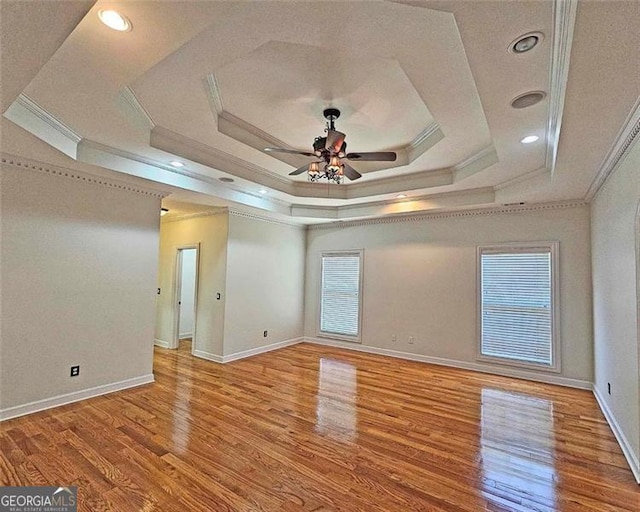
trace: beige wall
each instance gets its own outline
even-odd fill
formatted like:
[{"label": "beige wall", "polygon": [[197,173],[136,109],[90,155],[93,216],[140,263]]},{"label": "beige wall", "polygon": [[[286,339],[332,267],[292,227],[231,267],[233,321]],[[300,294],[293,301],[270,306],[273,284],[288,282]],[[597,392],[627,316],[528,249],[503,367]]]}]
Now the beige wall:
[{"label": "beige wall", "polygon": [[[1,201],[0,211],[1,239],[0,259],[2,323],[0,329],[0,409],[4,410],[21,405],[137,378],[151,377],[160,198],[2,164],[0,177]],[[80,377],[71,378],[69,374],[71,365],[80,365]]]},{"label": "beige wall", "polygon": [[[302,228],[258,220],[233,214],[229,218],[229,235],[227,277],[227,292],[224,341],[224,355],[228,356],[236,353],[298,338],[303,334],[305,249],[305,232]],[[263,337],[263,330],[268,330],[268,337]]]},{"label": "beige wall", "polygon": [[[228,230],[228,213],[224,213],[170,222],[162,222],[160,229],[160,260],[157,286],[161,288],[161,294],[157,296],[156,337],[163,345],[172,345],[174,336],[175,278],[177,251],[179,247],[195,244],[199,244],[198,284],[196,314],[194,349],[210,355],[223,356],[224,315]],[[217,293],[221,293],[221,299],[217,301]]]},{"label": "beige wall", "polygon": [[[364,261],[362,345],[442,359],[449,363],[462,363],[477,369],[496,369],[500,367],[477,363],[476,245],[481,244],[524,241],[560,241],[560,334],[562,353],[562,377],[579,381],[578,385],[586,385],[593,379],[591,309],[589,209],[586,205],[562,209],[547,209],[518,213],[463,216],[452,214],[439,218],[324,228],[311,228],[308,233],[305,307],[305,337],[317,336],[319,307],[320,259],[323,250],[364,249]],[[415,344],[408,344],[408,336],[415,336]],[[397,336],[397,342],[390,341],[393,335]]]},{"label": "beige wall", "polygon": [[[638,240],[638,221],[637,214],[640,201],[640,144],[636,144],[614,174],[609,178],[592,203],[592,250],[593,266],[595,369],[595,385],[597,392],[615,418],[636,460],[636,474],[640,476],[640,466],[637,461],[640,457],[640,380],[638,322],[638,273],[640,269],[636,247]],[[607,391],[607,383],[611,383],[611,396]]]}]

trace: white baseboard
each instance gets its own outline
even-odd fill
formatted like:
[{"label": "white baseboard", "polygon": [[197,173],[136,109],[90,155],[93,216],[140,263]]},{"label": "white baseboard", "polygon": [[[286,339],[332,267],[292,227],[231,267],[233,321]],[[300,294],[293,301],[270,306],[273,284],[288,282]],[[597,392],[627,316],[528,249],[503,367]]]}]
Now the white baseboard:
[{"label": "white baseboard", "polygon": [[223,356],[210,353],[197,349],[193,351],[193,355],[207,360],[222,364],[254,356],[260,354],[301,343],[304,339],[300,337],[275,343]]},{"label": "white baseboard", "polygon": [[268,352],[297,344],[302,342],[304,338],[300,337],[273,343],[268,345],[267,345],[243,351],[228,355],[222,356],[222,362],[226,363]]},{"label": "white baseboard", "polygon": [[636,480],[639,485],[640,483],[640,461],[637,456],[633,453],[631,446],[624,433],[620,427],[613,413],[607,404],[604,398],[594,383],[593,388],[593,392],[597,402],[615,437],[618,442]]},{"label": "white baseboard", "polygon": [[171,346],[169,342],[162,340],[158,339],[154,339],[154,344],[157,346],[164,348],[170,348]]},{"label": "white baseboard", "polygon": [[483,373],[505,376],[538,382],[554,384],[581,389],[592,390],[592,382],[555,375],[544,374],[513,368],[500,367],[486,364],[460,361],[376,347],[366,346],[349,342],[320,338],[304,338],[305,342],[387,356],[397,358],[475,371]]},{"label": "white baseboard", "polygon": [[200,358],[218,363],[223,363],[223,357],[221,356],[204,351],[196,349],[194,350],[193,351],[193,355]]},{"label": "white baseboard", "polygon": [[151,374],[134,378],[69,393],[0,410],[0,421],[3,421],[48,409],[107,394],[154,382],[154,375]]},{"label": "white baseboard", "polygon": [[179,339],[191,338],[193,337],[193,333],[191,332],[188,332],[184,333],[180,333],[179,335]]}]

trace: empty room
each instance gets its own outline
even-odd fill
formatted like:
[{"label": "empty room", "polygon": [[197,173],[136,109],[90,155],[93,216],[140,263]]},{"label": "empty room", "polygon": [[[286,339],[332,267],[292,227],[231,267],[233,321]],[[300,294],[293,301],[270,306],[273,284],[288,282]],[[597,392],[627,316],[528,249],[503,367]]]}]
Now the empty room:
[{"label": "empty room", "polygon": [[586,512],[640,511],[640,13],[638,0],[351,0],[339,1],[97,0],[0,0],[0,511],[107,511]]}]

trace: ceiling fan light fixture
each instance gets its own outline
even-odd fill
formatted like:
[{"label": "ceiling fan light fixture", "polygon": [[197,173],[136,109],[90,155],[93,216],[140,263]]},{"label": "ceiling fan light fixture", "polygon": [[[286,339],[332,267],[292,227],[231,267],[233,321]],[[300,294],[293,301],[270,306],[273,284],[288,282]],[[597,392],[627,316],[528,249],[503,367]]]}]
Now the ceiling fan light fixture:
[{"label": "ceiling fan light fixture", "polygon": [[100,10],[98,13],[99,18],[103,24],[112,29],[121,32],[127,32],[132,30],[132,24],[128,18],[117,11],[113,10]]}]

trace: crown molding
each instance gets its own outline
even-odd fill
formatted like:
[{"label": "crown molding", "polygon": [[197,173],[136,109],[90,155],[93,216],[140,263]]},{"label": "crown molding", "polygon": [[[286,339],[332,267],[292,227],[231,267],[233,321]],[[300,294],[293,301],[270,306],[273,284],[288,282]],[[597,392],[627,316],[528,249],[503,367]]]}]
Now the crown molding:
[{"label": "crown molding", "polygon": [[236,207],[231,207],[228,209],[230,217],[231,216],[244,218],[261,221],[274,224],[282,225],[290,227],[294,227],[300,229],[306,229],[306,225],[285,220],[272,218],[265,215],[261,215],[254,212],[250,212]]},{"label": "crown molding", "polygon": [[408,147],[411,149],[416,149],[417,147],[439,131],[441,132],[440,128],[437,122],[433,122],[432,124],[427,127],[421,132],[409,143]]},{"label": "crown molding", "polygon": [[69,140],[77,144],[82,140],[81,136],[30,98],[24,94],[20,94],[16,101],[25,108]]},{"label": "crown molding", "polygon": [[327,229],[379,224],[387,224],[392,223],[451,218],[458,218],[509,214],[573,208],[588,206],[587,202],[579,200],[529,204],[509,206],[494,206],[482,208],[440,210],[436,212],[423,213],[398,214],[359,220],[349,221],[333,221],[328,223],[309,225],[308,230]]},{"label": "crown molding", "polygon": [[161,222],[162,224],[174,222],[185,221],[200,218],[219,215],[228,214],[229,212],[227,207],[222,207],[209,210],[189,214],[179,215],[172,217],[162,217]]},{"label": "crown molding", "polygon": [[434,122],[427,127],[414,138],[403,150],[407,155],[408,162],[412,162],[419,157],[444,138],[444,134],[437,122]]},{"label": "crown molding", "polygon": [[207,96],[212,112],[216,117],[220,115],[224,112],[224,107],[220,87],[216,77],[214,73],[209,73],[203,80],[204,85]]},{"label": "crown molding", "polygon": [[149,129],[154,129],[155,123],[147,110],[143,106],[138,99],[136,95],[133,90],[128,86],[124,86],[120,91],[120,95],[133,110],[137,116],[143,123]]},{"label": "crown molding", "polygon": [[82,136],[58,119],[52,114],[39,105],[33,100],[24,94],[20,94],[17,98],[4,113],[5,117],[17,125],[36,136],[68,156],[75,159],[78,145],[82,141]]},{"label": "crown molding", "polygon": [[626,156],[636,141],[640,133],[640,97],[639,97],[616,137],[611,147],[600,166],[598,171],[585,196],[585,200],[592,201],[621,162]]},{"label": "crown molding", "polygon": [[550,91],[549,110],[547,124],[547,136],[546,159],[545,166],[554,174],[564,107],[572,44],[576,15],[578,0],[554,0],[553,11],[552,57],[550,71]]},{"label": "crown molding", "polygon": [[10,166],[19,169],[25,169],[47,174],[58,177],[71,179],[91,184],[153,197],[162,198],[167,197],[168,193],[154,189],[141,187],[117,180],[92,175],[82,172],[68,169],[4,153],[2,153],[0,162],[4,165]]},{"label": "crown molding", "polygon": [[175,187],[216,196],[222,199],[281,213],[289,212],[290,203],[279,199],[250,193],[234,186],[230,186],[213,177],[186,170],[185,168],[175,168],[122,150],[84,139],[79,147],[79,160],[84,162]]},{"label": "crown molding", "polygon": [[281,176],[222,151],[169,130],[157,125],[151,132],[150,145],[154,148],[174,154],[208,167],[225,171],[239,178],[245,179],[286,192],[282,186],[292,186],[291,181]]},{"label": "crown molding", "polygon": [[513,178],[509,179],[494,186],[494,190],[502,190],[529,180],[534,179],[538,177],[546,175],[550,175],[550,171],[545,167],[541,167],[532,171],[529,171],[523,174]]},{"label": "crown molding", "polygon": [[458,182],[487,168],[499,162],[497,153],[493,144],[492,144],[453,167],[454,175],[454,182]]}]

